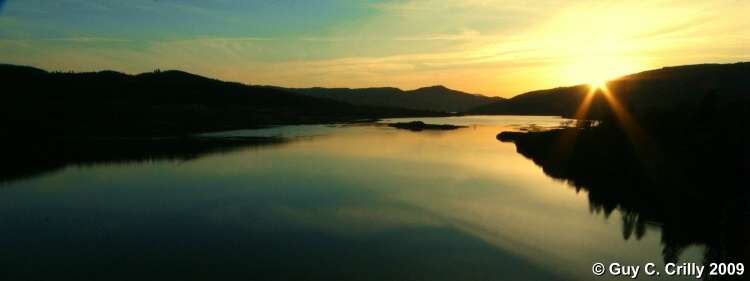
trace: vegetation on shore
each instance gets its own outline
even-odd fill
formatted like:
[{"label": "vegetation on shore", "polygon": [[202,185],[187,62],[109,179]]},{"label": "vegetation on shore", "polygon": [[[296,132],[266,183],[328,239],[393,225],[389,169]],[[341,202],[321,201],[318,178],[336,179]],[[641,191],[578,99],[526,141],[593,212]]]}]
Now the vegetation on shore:
[{"label": "vegetation on shore", "polygon": [[262,127],[277,125],[339,123],[402,117],[447,116],[446,113],[379,106],[354,105],[342,102],[300,95],[280,90],[219,81],[179,71],[157,71],[135,75],[129,75],[113,71],[78,73],[49,72],[32,67],[0,64],[0,83],[4,86],[0,96],[0,150],[3,160],[0,165],[0,184],[55,170],[69,164],[86,165],[96,163],[189,159],[201,155],[252,146],[280,144],[283,140],[263,138],[198,138],[190,135],[203,132]]},{"label": "vegetation on shore", "polygon": [[31,67],[10,65],[0,65],[0,82],[4,86],[0,98],[0,131],[4,136],[25,139],[31,137],[90,136],[158,136],[254,127],[258,126],[345,122],[353,120],[404,117],[446,116],[446,113],[374,106],[354,105],[342,102],[305,96],[270,88],[250,86],[238,83],[224,82],[179,71],[157,71],[135,75],[129,75],[113,71],[78,73],[49,72]]},{"label": "vegetation on shore", "polygon": [[746,237],[750,237],[750,190],[748,170],[750,155],[750,104],[745,100],[721,100],[718,92],[709,90],[697,106],[678,104],[670,108],[658,108],[640,109],[634,106],[613,108],[598,122],[578,122],[579,126],[570,127],[540,132],[502,132],[496,137],[503,142],[515,142],[518,152],[536,163],[551,177],[566,180],[577,190],[587,190],[592,211],[603,212],[606,217],[616,208],[623,213],[623,239],[633,236],[640,239],[648,226],[659,226],[662,230],[663,253],[665,262],[676,262],[682,250],[694,244],[705,245],[705,264],[712,262],[736,263],[749,261],[750,245]]}]

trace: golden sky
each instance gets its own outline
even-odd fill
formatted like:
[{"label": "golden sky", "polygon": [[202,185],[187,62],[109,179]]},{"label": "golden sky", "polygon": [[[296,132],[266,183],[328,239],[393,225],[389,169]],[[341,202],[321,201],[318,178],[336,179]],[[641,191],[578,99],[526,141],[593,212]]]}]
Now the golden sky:
[{"label": "golden sky", "polygon": [[94,71],[108,69],[134,74],[160,69],[177,69],[213,78],[244,83],[293,87],[397,87],[407,90],[436,84],[467,92],[510,97],[533,90],[587,83],[665,66],[705,63],[729,63],[750,60],[750,1],[543,1],[353,0],[304,1],[300,0],[255,0],[179,1],[175,0],[93,1],[0,1],[0,62],[33,66],[49,70]]}]

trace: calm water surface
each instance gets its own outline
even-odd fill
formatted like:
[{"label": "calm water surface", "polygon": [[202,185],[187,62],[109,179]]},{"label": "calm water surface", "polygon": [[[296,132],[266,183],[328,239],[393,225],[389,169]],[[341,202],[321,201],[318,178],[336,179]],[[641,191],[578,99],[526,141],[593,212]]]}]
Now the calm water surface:
[{"label": "calm water surface", "polygon": [[[623,239],[623,219],[617,210],[608,216],[591,209],[586,191],[578,193],[566,183],[546,176],[533,162],[516,153],[514,144],[497,142],[494,135],[504,130],[516,130],[526,125],[554,126],[565,120],[551,117],[495,116],[387,120],[383,122],[421,120],[427,123],[467,125],[458,130],[413,132],[380,125],[295,126],[217,133],[206,136],[275,136],[287,138],[288,142],[259,146],[252,146],[185,159],[161,159],[74,164],[37,176],[0,185],[0,270],[7,280],[62,279],[142,279],[285,280],[579,280],[625,279],[629,277],[595,276],[590,269],[595,262],[642,266],[638,278],[646,278],[642,267],[650,261],[663,269],[659,227],[650,225],[641,239]],[[696,246],[683,252],[679,262],[700,262],[702,248]]]}]

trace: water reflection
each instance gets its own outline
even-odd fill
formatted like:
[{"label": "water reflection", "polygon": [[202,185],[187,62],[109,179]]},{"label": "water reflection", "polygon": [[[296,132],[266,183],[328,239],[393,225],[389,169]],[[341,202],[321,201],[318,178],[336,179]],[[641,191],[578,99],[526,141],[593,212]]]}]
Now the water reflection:
[{"label": "water reflection", "polygon": [[[637,265],[661,260],[660,236],[644,233],[640,241],[621,241],[622,227],[608,223],[627,219],[614,212],[608,221],[590,215],[586,197],[545,176],[538,167],[517,154],[512,144],[498,144],[494,137],[498,130],[517,128],[521,124],[558,124],[557,118],[473,117],[480,121],[423,120],[428,123],[476,126],[441,132],[409,132],[382,126],[345,128],[256,149],[237,149],[227,153],[204,153],[189,161],[133,161],[115,165],[99,162],[89,165],[68,165],[54,172],[8,183],[0,192],[0,270],[7,279],[42,279],[49,276],[79,279],[229,279],[273,280],[288,279],[399,280],[600,280],[590,272],[594,262],[616,262]],[[681,258],[690,257],[692,249],[687,249]]]},{"label": "water reflection", "polygon": [[36,176],[58,170],[68,165],[85,165],[138,163],[160,161],[186,161],[196,159],[203,156],[215,153],[229,153],[251,147],[263,147],[283,144],[285,140],[280,138],[272,137],[211,138],[185,137],[176,137],[174,138],[125,138],[91,139],[33,140],[7,140],[0,143],[0,154],[2,159],[0,169],[0,184],[7,183],[22,179]]},{"label": "water reflection", "polygon": [[[537,140],[516,142],[518,152],[539,165],[548,176],[566,182],[578,193],[582,191],[588,195],[590,212],[610,217],[615,210],[619,211],[623,240],[641,240],[649,230],[661,233],[662,257],[664,263],[678,263],[684,251],[699,244],[703,249],[703,264],[707,266],[712,263],[748,263],[748,204],[742,196],[732,197],[722,193],[722,185],[732,185],[727,190],[736,190],[741,183],[732,179],[722,179],[707,173],[685,174],[661,173],[655,178],[640,170],[624,170],[624,164],[627,160],[613,159],[606,163],[592,163],[590,155],[597,152],[589,146],[593,143],[589,135],[579,132],[579,144],[571,144],[563,151],[554,149],[550,142],[565,137],[566,132],[548,132],[537,135]],[[706,280],[742,278],[737,276],[704,276]],[[608,143],[613,147],[630,147],[625,144]],[[609,166],[609,171],[591,165]],[[626,151],[615,155],[633,155]],[[662,187],[665,183],[679,186]],[[671,168],[689,170],[685,166]],[[693,164],[682,162],[684,166]]]}]

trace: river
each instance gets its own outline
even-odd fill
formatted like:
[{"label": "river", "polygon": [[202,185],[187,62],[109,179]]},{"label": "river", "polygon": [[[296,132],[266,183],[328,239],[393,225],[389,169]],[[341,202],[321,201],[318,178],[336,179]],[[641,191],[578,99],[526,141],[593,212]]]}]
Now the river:
[{"label": "river", "polygon": [[[647,277],[643,267],[650,262],[665,277],[660,227],[650,223],[640,239],[623,239],[624,214],[616,210],[608,215],[591,206],[586,190],[578,192],[565,181],[549,178],[532,161],[517,153],[513,143],[501,143],[494,137],[503,130],[516,130],[534,124],[540,127],[555,126],[566,120],[554,117],[514,116],[472,116],[462,117],[383,120],[375,124],[313,125],[280,127],[206,134],[202,137],[273,136],[284,141],[245,146],[182,157],[144,157],[64,163],[55,169],[0,184],[0,270],[7,280],[67,279],[112,280],[201,280],[603,280],[591,272],[595,263],[639,266],[638,279]],[[388,127],[382,123],[414,121],[467,126],[456,130],[415,132]],[[701,263],[702,246],[694,246],[683,251],[678,262]],[[608,272],[603,279],[623,279]],[[691,275],[674,279],[695,280]]]}]

